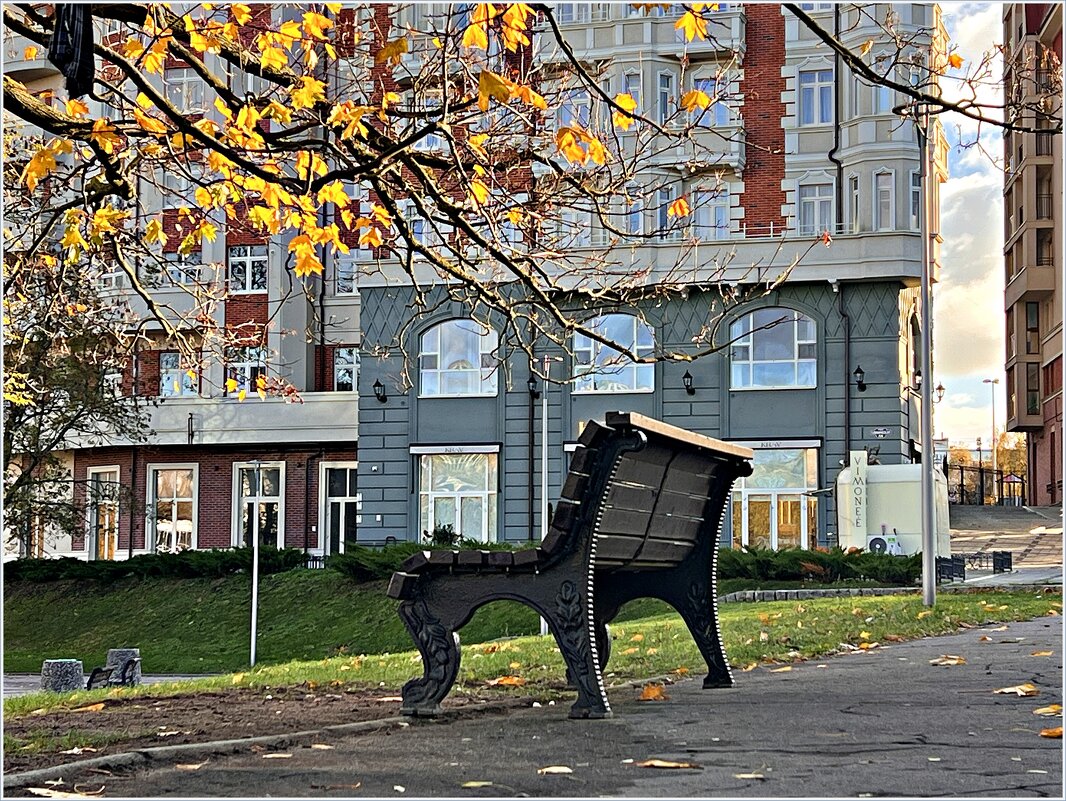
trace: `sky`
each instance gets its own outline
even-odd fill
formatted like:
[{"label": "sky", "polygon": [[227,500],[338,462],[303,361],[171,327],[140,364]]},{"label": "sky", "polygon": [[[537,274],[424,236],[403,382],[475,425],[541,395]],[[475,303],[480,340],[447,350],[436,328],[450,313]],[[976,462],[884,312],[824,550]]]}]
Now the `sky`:
[{"label": "sky", "polygon": [[[951,149],[949,157],[949,180],[941,186],[941,233],[943,238],[940,282],[934,286],[934,380],[947,388],[943,401],[934,406],[934,435],[972,444],[977,436],[987,443],[992,436],[994,391],[995,428],[1002,430],[1005,418],[1004,327],[1003,227],[1002,168],[992,160],[1002,156],[1002,136],[986,125],[979,134],[985,149],[959,147],[960,142],[973,142],[978,134],[977,124],[955,113],[942,118]],[[965,60],[961,72],[966,72],[982,61],[983,54],[1002,41],[1002,3],[964,2],[941,2],[951,43]],[[1000,86],[982,86],[982,96],[1000,103]],[[996,84],[1001,79],[1002,67],[998,56],[991,69]],[[945,83],[944,94],[949,97],[959,86]],[[999,379],[999,384],[984,384],[984,379]]]}]

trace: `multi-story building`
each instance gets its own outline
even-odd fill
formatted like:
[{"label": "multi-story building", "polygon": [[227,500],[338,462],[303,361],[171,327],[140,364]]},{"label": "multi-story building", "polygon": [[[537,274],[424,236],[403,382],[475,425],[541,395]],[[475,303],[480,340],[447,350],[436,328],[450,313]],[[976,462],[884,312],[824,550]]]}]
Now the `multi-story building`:
[{"label": "multi-story building", "polygon": [[[434,311],[411,318],[413,288],[374,277],[362,281],[364,351],[392,349],[390,357],[364,357],[360,377],[360,485],[364,507],[360,537],[411,539],[447,524],[471,539],[521,541],[537,538],[583,424],[613,409],[634,411],[755,449],[755,474],[735,487],[725,539],[734,545],[803,546],[831,542],[836,528],[833,482],[850,449],[877,448],[883,464],[920,459],[918,367],[921,176],[916,126],[893,111],[903,99],[853,77],[815,36],[779,5],[719,4],[711,38],[685,44],[674,27],[681,9],[643,13],[626,4],[556,4],[555,11],[565,39],[582,63],[602,65],[601,86],[637,98],[639,111],[667,122],[683,94],[718,80],[732,87],[707,115],[708,138],[717,135],[719,191],[683,234],[646,242],[612,266],[618,271],[665,271],[679,262],[682,244],[692,244],[687,283],[669,298],[605,311],[595,324],[642,355],[658,349],[683,349],[721,309],[721,286],[742,289],[796,259],[788,279],[762,299],[731,311],[721,327],[733,345],[697,361],[631,365],[598,374],[591,368],[610,360],[611,350],[584,336],[534,353],[535,368],[525,353],[508,357],[499,371],[478,371],[497,346],[497,332],[466,320],[471,311],[459,303],[428,303]],[[901,79],[924,83],[942,55],[946,37],[937,5],[899,4],[855,7],[813,2],[802,6],[854,50],[877,38],[888,13],[903,36],[915,36],[914,65]],[[699,194],[698,168],[678,150],[652,160],[639,179],[671,187],[633,214],[633,230],[664,229],[671,198]],[[933,127],[936,175],[925,184],[937,198],[937,184],[945,179],[946,145],[938,127]],[[587,233],[570,244],[600,258],[605,238],[590,219]],[[588,94],[575,93],[556,122],[590,117]],[[566,59],[561,48],[543,39],[534,45],[537,63],[557,66]],[[831,247],[810,247],[825,231],[832,234]],[[544,364],[561,383],[543,382]]]},{"label": "multi-story building", "polygon": [[[756,449],[756,472],[735,487],[725,539],[732,545],[805,546],[833,542],[837,516],[831,487],[850,450],[877,449],[882,464],[920,460],[919,336],[923,322],[916,295],[922,268],[921,198],[946,178],[946,146],[938,125],[930,131],[936,171],[923,181],[916,123],[895,111],[905,99],[855,78],[814,35],[779,5],[718,4],[712,37],[685,44],[674,27],[681,9],[636,10],[624,3],[555,4],[564,39],[610,93],[627,92],[645,116],[669,124],[685,92],[701,87],[718,98],[695,132],[714,163],[698,165],[684,151],[662,148],[634,180],[655,188],[625,212],[625,227],[634,233],[661,231],[619,257],[594,219],[574,214],[568,246],[579,256],[608,253],[608,271],[685,274],[670,291],[627,308],[591,309],[593,327],[644,356],[666,348],[682,350],[721,312],[724,294],[742,294],[789,269],[787,279],[751,303],[729,309],[717,341],[730,346],[692,362],[625,363],[606,345],[580,334],[561,347],[537,347],[535,372],[527,354],[509,348],[438,285],[422,286],[430,311],[413,313],[415,289],[382,249],[332,261],[305,293],[292,290],[284,237],[265,237],[220,218],[220,236],[191,258],[173,255],[172,282],[219,264],[230,291],[214,313],[223,327],[247,329],[246,343],[193,377],[162,335],[139,353],[123,383],[126,390],[155,398],[148,443],[74,444],[68,456],[76,487],[97,482],[125,485],[137,504],[89,503],[86,534],[59,540],[53,553],[111,559],[162,549],[226,547],[259,540],[328,555],[350,543],[416,539],[446,524],[473,540],[520,542],[537,537],[582,426],[612,409],[635,411]],[[817,21],[857,51],[889,22],[910,41],[904,54],[871,52],[869,60],[899,79],[931,86],[947,37],[935,4],[804,5]],[[403,66],[414,64],[433,38],[417,34],[434,15],[455,14],[445,3],[373,8],[380,25],[394,18],[415,32]],[[177,218],[152,191],[160,182],[176,197],[189,190],[191,164],[144,177],[140,198],[171,227]],[[27,63],[18,39],[7,46],[8,68],[37,91],[60,81],[43,55]],[[254,391],[261,375],[283,378],[300,393],[301,404],[278,398],[240,402],[233,387]],[[189,107],[205,103],[194,76],[180,63],[168,63],[162,82]],[[709,168],[716,188],[682,230],[670,223],[669,204],[682,195],[697,199]],[[536,29],[530,54],[545,76],[557,76],[565,58],[557,42]],[[589,116],[590,99],[576,90],[543,121],[543,132]],[[416,146],[430,150],[442,143],[431,136]],[[935,278],[939,242],[932,241]]]},{"label": "multi-story building", "polygon": [[[1005,272],[1007,431],[1026,433],[1027,448],[1029,502],[1038,505],[1062,503],[1063,435],[1062,401],[1063,161],[1062,136],[1049,133],[1009,131],[1004,134],[1005,162],[1004,204],[1005,224],[1004,264]],[[1061,128],[1063,6],[1059,3],[1012,3],[1004,5],[1005,87],[1009,97],[1024,109],[1019,122],[1030,127]]]}]

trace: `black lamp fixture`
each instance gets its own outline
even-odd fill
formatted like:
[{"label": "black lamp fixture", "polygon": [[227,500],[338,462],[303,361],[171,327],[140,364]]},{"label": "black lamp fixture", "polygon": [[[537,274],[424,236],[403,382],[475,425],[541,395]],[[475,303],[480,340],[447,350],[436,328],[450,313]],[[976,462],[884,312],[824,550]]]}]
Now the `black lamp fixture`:
[{"label": "black lamp fixture", "polygon": [[915,391],[921,391],[922,382],[923,378],[921,369],[920,368],[915,371],[913,379],[913,387]]},{"label": "black lamp fixture", "polygon": [[942,401],[944,397],[946,390],[942,383],[939,383],[934,390],[936,397],[933,403],[938,403]]},{"label": "black lamp fixture", "polygon": [[682,377],[682,381],[686,392],[689,395],[695,395],[695,390],[693,386],[693,377],[687,369]]},{"label": "black lamp fixture", "polygon": [[538,389],[538,383],[535,375],[531,373],[527,381],[527,388],[531,399],[535,400],[540,397],[540,392]]},{"label": "black lamp fixture", "polygon": [[853,373],[856,383],[857,389],[860,393],[866,391],[866,385],[864,381],[865,374],[860,365],[858,366]]},{"label": "black lamp fixture", "polygon": [[374,394],[377,400],[382,403],[386,403],[388,399],[385,387],[379,379],[376,379],[373,385]]}]

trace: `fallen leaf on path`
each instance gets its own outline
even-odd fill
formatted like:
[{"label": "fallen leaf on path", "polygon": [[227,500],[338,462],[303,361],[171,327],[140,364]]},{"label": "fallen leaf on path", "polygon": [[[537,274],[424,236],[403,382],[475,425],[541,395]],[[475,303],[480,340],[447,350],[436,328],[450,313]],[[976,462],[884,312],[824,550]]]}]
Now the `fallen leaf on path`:
[{"label": "fallen leaf on path", "polygon": [[868,640],[871,636],[870,632],[864,630],[864,631],[860,632],[859,637],[864,640]]},{"label": "fallen leaf on path", "polygon": [[476,788],[493,786],[493,782],[489,781],[468,781],[461,784],[461,788]]},{"label": "fallen leaf on path", "polygon": [[208,760],[200,763],[176,764],[174,769],[185,771],[196,771],[200,769],[205,765],[208,764]]},{"label": "fallen leaf on path", "polygon": [[932,762],[940,762],[942,758],[938,757],[927,757],[927,761]]},{"label": "fallen leaf on path", "polygon": [[1044,716],[1053,716],[1062,714],[1062,706],[1058,704],[1051,704],[1051,705],[1035,709],[1032,714]]},{"label": "fallen leaf on path", "polygon": [[285,759],[292,758],[292,753],[268,753],[262,755],[262,759]]},{"label": "fallen leaf on path", "polygon": [[740,779],[753,780],[761,780],[765,779],[765,775],[758,773],[739,773],[737,774],[733,774],[734,778]]},{"label": "fallen leaf on path", "polygon": [[742,668],[742,672],[749,672],[753,670],[758,666],[758,662],[752,662]]},{"label": "fallen leaf on path", "polygon": [[1028,682],[1019,685],[1001,688],[994,691],[995,694],[1013,694],[1022,697],[1029,697],[1038,695],[1040,691],[1034,684]]},{"label": "fallen leaf on path", "polygon": [[386,696],[378,699],[379,702],[402,702],[403,699],[402,696]]},{"label": "fallen leaf on path", "polygon": [[30,787],[26,790],[35,795],[50,798],[73,799],[78,799],[93,798],[94,795],[56,790],[49,788]]},{"label": "fallen leaf on path", "polygon": [[675,669],[674,673],[679,675],[683,675],[689,673],[689,668],[682,666]]},{"label": "fallen leaf on path", "polygon": [[779,673],[788,672],[792,670],[792,666],[786,666],[778,668],[772,669],[768,672],[773,673]]},{"label": "fallen leaf on path", "polygon": [[514,676],[504,676],[494,679],[488,680],[486,683],[490,686],[495,686],[499,685],[508,686],[522,686],[526,684],[526,679]]},{"label": "fallen leaf on path", "polygon": [[1004,631],[1008,630],[1008,626],[1004,625],[1001,625],[1001,626],[989,629],[987,631],[997,632],[1000,631]]},{"label": "fallen leaf on path", "polygon": [[886,634],[883,639],[890,642],[901,642],[905,641],[905,638],[899,635],[891,634]]},{"label": "fallen leaf on path", "polygon": [[1047,616],[1058,616],[1060,613],[1054,609],[1049,609],[1047,613]]},{"label": "fallen leaf on path", "polygon": [[105,702],[100,702],[94,704],[82,707],[77,708],[70,710],[73,712],[97,712],[103,710],[105,706]]},{"label": "fallen leaf on path", "polygon": [[966,664],[966,661],[964,657],[956,655],[941,655],[940,657],[930,660],[928,664],[940,666],[953,666]]},{"label": "fallen leaf on path", "polygon": [[984,642],[990,642],[991,638],[985,635],[982,635],[979,639],[979,641]]},{"label": "fallen leaf on path", "polygon": [[669,696],[665,693],[663,684],[652,683],[644,686],[643,690],[638,700],[641,701],[660,701],[667,700]]},{"label": "fallen leaf on path", "polygon": [[637,767],[667,769],[703,769],[699,764],[688,762],[678,762],[656,759],[650,759],[644,761],[635,763]]},{"label": "fallen leaf on path", "polygon": [[69,755],[79,755],[86,752],[95,753],[99,750],[92,747],[75,747],[70,749],[59,752],[60,754]]},{"label": "fallen leaf on path", "polygon": [[314,743],[309,747],[315,750],[333,750],[335,747],[331,745],[320,743]]},{"label": "fallen leaf on path", "polygon": [[1063,727],[1059,726],[1054,728],[1042,729],[1040,732],[1040,737],[1060,739],[1063,737]]},{"label": "fallen leaf on path", "polygon": [[548,776],[559,773],[574,773],[574,768],[569,768],[565,765],[548,765],[548,767],[538,769],[536,772],[542,776]]},{"label": "fallen leaf on path", "polygon": [[1046,650],[1042,651],[1033,651],[1030,655],[1034,657],[1047,657],[1053,655],[1054,652],[1050,650]]},{"label": "fallen leaf on path", "polygon": [[401,785],[394,785],[393,787],[394,791],[401,793],[405,793],[405,787]]},{"label": "fallen leaf on path", "polygon": [[861,651],[866,651],[877,648],[880,644],[877,642],[863,642],[858,646]]}]

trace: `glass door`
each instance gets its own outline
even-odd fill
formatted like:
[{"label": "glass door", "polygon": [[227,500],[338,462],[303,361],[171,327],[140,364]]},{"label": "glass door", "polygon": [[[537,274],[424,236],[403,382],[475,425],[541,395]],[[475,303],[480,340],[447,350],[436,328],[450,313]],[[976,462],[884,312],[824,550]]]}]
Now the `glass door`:
[{"label": "glass door", "polygon": [[99,470],[90,474],[90,485],[92,512],[90,524],[93,538],[92,558],[99,560],[114,560],[118,542],[118,470]]}]

